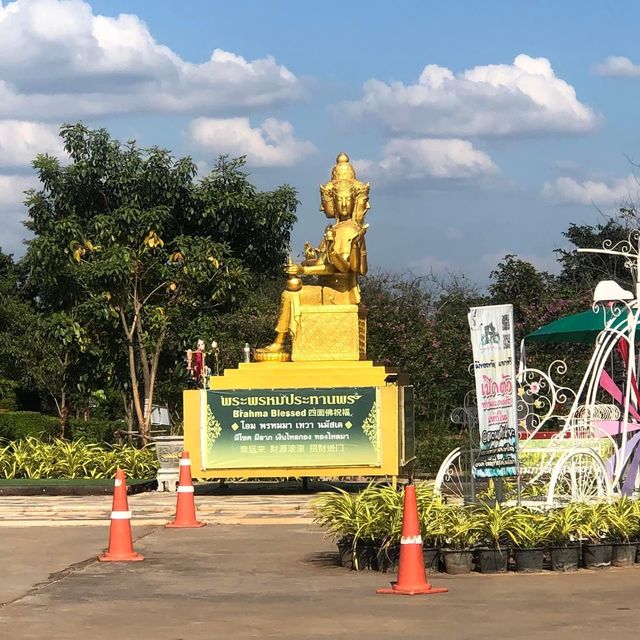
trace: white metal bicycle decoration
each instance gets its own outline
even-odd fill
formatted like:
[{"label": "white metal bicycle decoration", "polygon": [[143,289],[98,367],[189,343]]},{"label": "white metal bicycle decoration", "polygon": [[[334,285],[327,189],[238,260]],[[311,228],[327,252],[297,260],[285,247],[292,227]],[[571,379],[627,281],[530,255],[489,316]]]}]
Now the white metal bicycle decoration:
[{"label": "white metal bicycle decoration", "polygon": [[[602,329],[597,335],[593,352],[579,387],[574,391],[560,382],[567,369],[566,363],[560,360],[553,362],[546,371],[523,367],[518,374],[518,409],[520,432],[520,473],[521,502],[557,506],[572,501],[586,502],[611,499],[618,495],[635,495],[640,486],[640,394],[637,381],[636,334],[640,320],[640,231],[633,231],[626,240],[615,244],[605,240],[602,249],[581,249],[577,251],[621,257],[632,276],[635,291],[627,291],[613,281],[600,282],[594,292],[593,313],[601,315]],[[453,421],[467,426],[471,439],[471,447],[454,449],[443,461],[435,480],[435,492],[451,499],[469,501],[477,495],[478,483],[471,471],[477,450],[477,413],[474,396],[470,391],[463,406],[452,414]],[[614,352],[622,365],[622,376],[611,372]]]}]

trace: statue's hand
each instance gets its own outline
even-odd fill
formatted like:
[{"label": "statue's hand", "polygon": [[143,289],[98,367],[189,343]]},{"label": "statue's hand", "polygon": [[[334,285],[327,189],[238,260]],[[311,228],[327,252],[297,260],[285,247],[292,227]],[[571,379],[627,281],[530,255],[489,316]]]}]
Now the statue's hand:
[{"label": "statue's hand", "polygon": [[329,244],[334,242],[335,238],[335,232],[332,226],[330,225],[325,229],[324,238],[325,242]]},{"label": "statue's hand", "polygon": [[290,276],[294,276],[303,275],[304,271],[304,266],[292,262],[286,265],[285,270],[286,274]]}]

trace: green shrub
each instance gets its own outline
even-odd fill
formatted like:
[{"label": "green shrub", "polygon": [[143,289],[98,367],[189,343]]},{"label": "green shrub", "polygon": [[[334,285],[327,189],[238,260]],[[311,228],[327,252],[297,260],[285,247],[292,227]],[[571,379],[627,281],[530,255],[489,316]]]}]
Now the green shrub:
[{"label": "green shrub", "polygon": [[7,440],[17,440],[32,436],[41,437],[45,439],[49,439],[59,435],[60,427],[60,422],[58,418],[35,412],[21,411],[19,412],[6,412],[0,413],[0,438]]},{"label": "green shrub", "polygon": [[[20,411],[18,412],[0,412],[0,438],[6,440],[17,440],[32,436],[45,440],[49,440],[60,435],[60,418],[35,412]],[[86,421],[74,418],[69,418],[65,432],[67,439],[74,440],[81,439],[87,442],[106,443],[113,443],[115,439],[114,432],[126,425],[123,421],[112,421],[104,419],[93,419]]]},{"label": "green shrub", "polygon": [[12,411],[15,407],[16,399],[16,389],[18,385],[15,381],[4,378],[0,378],[0,409]]},{"label": "green shrub", "polygon": [[0,478],[12,479],[17,478],[43,479],[74,478],[113,478],[117,467],[121,468],[128,477],[141,479],[154,477],[159,465],[153,447],[137,449],[129,445],[102,445],[81,440],[71,441],[54,438],[49,442],[44,442],[33,436],[29,436],[23,439],[10,442],[0,449]]},{"label": "green shrub", "polygon": [[444,459],[451,451],[457,447],[464,446],[465,440],[459,431],[450,430],[447,426],[432,424],[424,424],[417,427],[417,431],[418,435],[416,445],[416,471],[423,473],[435,475]]},{"label": "green shrub", "polygon": [[126,428],[126,423],[123,421],[112,421],[104,419],[93,418],[87,421],[79,419],[69,418],[67,426],[67,438],[75,440],[82,439],[88,442],[107,443],[113,443],[115,440],[115,432],[120,429]]}]

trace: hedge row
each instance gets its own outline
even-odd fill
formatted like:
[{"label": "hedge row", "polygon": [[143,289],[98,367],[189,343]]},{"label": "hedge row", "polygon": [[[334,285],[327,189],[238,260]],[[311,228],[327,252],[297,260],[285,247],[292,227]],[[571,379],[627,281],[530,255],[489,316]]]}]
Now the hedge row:
[{"label": "hedge row", "polygon": [[[0,438],[7,440],[18,440],[33,436],[50,440],[60,435],[60,423],[59,418],[35,412],[19,411],[21,412],[0,412]],[[65,434],[68,439],[82,439],[88,442],[99,442],[112,443],[115,439],[114,433],[125,426],[124,422],[93,419],[88,421],[69,418]]]}]

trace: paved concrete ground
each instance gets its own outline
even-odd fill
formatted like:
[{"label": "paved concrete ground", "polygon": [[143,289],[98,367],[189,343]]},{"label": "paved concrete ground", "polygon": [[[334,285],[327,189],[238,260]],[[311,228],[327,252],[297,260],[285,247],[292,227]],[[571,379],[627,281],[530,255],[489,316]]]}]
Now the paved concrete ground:
[{"label": "paved concrete ground", "polygon": [[[61,578],[62,575],[51,578],[52,574],[64,574],[69,567],[92,558],[106,546],[108,539],[108,531],[101,527],[85,527],[59,531],[46,527],[30,527],[25,529],[14,529],[0,530],[0,556],[1,560],[0,579],[0,605],[20,597],[37,585]],[[139,538],[154,530],[154,527],[134,527],[134,537]]]},{"label": "paved concrete ground", "polygon": [[[383,640],[440,638],[444,640],[514,638],[599,640],[603,638],[637,638],[639,569],[618,569],[562,575],[548,573],[529,576],[432,576],[432,583],[449,587],[450,593],[414,598],[376,595],[375,588],[386,584],[392,576],[370,572],[354,573],[335,566],[334,546],[309,524],[300,523],[292,525],[214,525],[198,530],[169,530],[154,528],[136,543],[136,549],[146,555],[146,562],[130,564],[102,564],[94,561],[76,565],[47,584],[0,608],[0,638],[68,640],[80,639],[195,640],[217,638],[240,640],[251,638]],[[92,557],[104,544],[105,529],[56,527],[21,529],[8,527],[1,530],[3,567],[0,582],[10,579],[31,563],[45,568]],[[58,548],[59,562],[45,551]]]},{"label": "paved concrete ground", "polygon": [[[32,496],[18,497],[4,496],[0,498],[0,532],[2,527],[79,526],[108,526],[112,502],[112,496]],[[198,517],[205,522],[215,524],[258,524],[276,519],[280,523],[311,522],[312,518],[308,507],[313,496],[301,494],[283,495],[232,495],[197,495]],[[150,492],[129,496],[129,506],[133,513],[133,522],[142,525],[161,525],[172,519],[176,505],[176,494]]]}]

